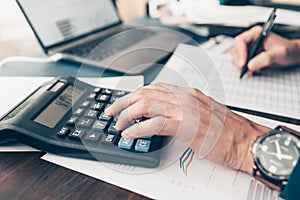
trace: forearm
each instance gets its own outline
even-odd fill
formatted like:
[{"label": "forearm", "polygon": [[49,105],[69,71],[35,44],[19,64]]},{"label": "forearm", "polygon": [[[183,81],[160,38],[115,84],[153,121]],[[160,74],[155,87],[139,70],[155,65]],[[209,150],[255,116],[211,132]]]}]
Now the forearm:
[{"label": "forearm", "polygon": [[252,153],[251,152],[251,148],[253,144],[257,137],[263,135],[272,130],[273,129],[258,124],[251,121],[238,115],[234,114],[232,118],[233,122],[231,123],[239,122],[238,126],[234,128],[235,129],[231,131],[232,127],[226,127],[226,131],[225,129],[224,132],[229,131],[227,132],[233,131],[237,132],[235,133],[234,144],[237,146],[230,149],[232,151],[237,151],[239,155],[236,155],[236,159],[243,162],[237,163],[239,167],[238,170],[240,170],[246,172],[250,174],[252,173],[253,169],[254,162]]},{"label": "forearm", "polygon": [[[218,136],[214,133],[210,132],[206,129],[202,130],[207,132],[205,133],[198,133],[192,145],[193,150],[197,153],[203,158],[203,148],[206,153],[205,158],[215,163],[235,169],[243,171],[251,174],[253,167],[253,157],[250,151],[251,147],[253,143],[257,137],[266,133],[272,129],[259,125],[249,120],[234,113],[228,109],[223,107],[226,112],[225,121],[219,123],[224,123],[223,128]],[[203,134],[206,134],[206,140],[204,140]],[[213,144],[215,146],[206,146]],[[212,143],[213,139],[216,143]],[[216,114],[212,112],[213,116]],[[205,126],[208,127],[208,124]],[[204,142],[209,141],[211,142]]]}]

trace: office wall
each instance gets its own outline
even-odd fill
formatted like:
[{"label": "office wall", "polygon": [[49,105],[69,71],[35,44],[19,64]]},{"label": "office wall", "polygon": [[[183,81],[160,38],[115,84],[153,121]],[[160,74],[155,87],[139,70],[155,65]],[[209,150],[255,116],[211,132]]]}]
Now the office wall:
[{"label": "office wall", "polygon": [[8,56],[33,54],[40,51],[39,45],[35,39],[34,36],[26,22],[25,18],[22,15],[15,1],[16,0],[1,0],[0,3],[0,59]]}]

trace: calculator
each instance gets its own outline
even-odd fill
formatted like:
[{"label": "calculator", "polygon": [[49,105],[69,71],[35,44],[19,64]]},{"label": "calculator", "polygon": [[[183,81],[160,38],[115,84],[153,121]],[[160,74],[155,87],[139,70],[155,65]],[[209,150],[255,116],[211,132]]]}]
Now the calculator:
[{"label": "calculator", "polygon": [[[0,119],[0,140],[15,139],[27,145],[45,152],[66,156],[80,158],[97,160],[107,162],[152,168],[159,166],[160,162],[161,149],[168,142],[168,137],[164,136],[157,136],[152,133],[148,134],[153,136],[135,139],[126,139],[121,136],[121,132],[116,129],[114,125],[118,119],[118,115],[111,117],[105,115],[103,111],[117,99],[127,94],[129,92],[92,86],[73,77],[58,77],[49,82],[45,83],[34,91],[34,92]],[[133,123],[139,123],[144,118],[140,118],[133,121]]]}]

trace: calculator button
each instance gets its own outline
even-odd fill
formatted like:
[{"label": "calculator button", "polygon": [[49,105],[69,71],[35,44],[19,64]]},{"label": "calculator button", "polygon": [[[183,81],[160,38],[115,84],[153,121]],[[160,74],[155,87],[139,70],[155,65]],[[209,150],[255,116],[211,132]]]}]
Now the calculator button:
[{"label": "calculator button", "polygon": [[103,104],[98,102],[99,103],[94,103],[92,106],[93,109],[99,111],[105,106]]},{"label": "calculator button", "polygon": [[135,150],[141,152],[149,152],[150,147],[151,143],[151,141],[142,139],[138,139],[136,144],[135,146]]},{"label": "calculator button", "polygon": [[127,92],[123,91],[115,91],[114,94],[115,96],[120,97],[121,97],[127,94]]},{"label": "calculator button", "polygon": [[99,119],[105,121],[110,121],[112,117],[110,117],[106,115],[105,115],[104,111],[100,116]]},{"label": "calculator button", "polygon": [[87,128],[89,128],[91,125],[93,121],[92,119],[84,118],[82,118],[82,120],[81,118],[77,124],[78,127]]},{"label": "calculator button", "polygon": [[109,103],[107,105],[106,103],[105,109],[103,110],[105,110],[112,105]]},{"label": "calculator button", "polygon": [[84,109],[80,108],[76,110],[76,111],[72,114],[76,116],[80,116],[84,113]]},{"label": "calculator button", "polygon": [[122,137],[121,138],[118,143],[118,147],[122,149],[125,149],[130,150],[132,148],[134,141],[134,139],[126,139]]},{"label": "calculator button", "polygon": [[101,143],[108,144],[115,144],[118,138],[119,137],[115,135],[105,134],[104,133],[104,137],[101,139]]},{"label": "calculator button", "polygon": [[92,131],[88,133],[87,134],[85,138],[86,141],[95,142],[96,142],[100,139],[101,135],[101,133],[100,132],[96,132]]},{"label": "calculator button", "polygon": [[66,135],[70,132],[70,128],[66,127],[62,127],[58,133],[57,132],[57,136],[62,137],[68,136]]},{"label": "calculator button", "polygon": [[106,128],[108,123],[104,121],[99,121],[97,120],[94,124],[92,128],[92,130],[97,131],[102,131]]},{"label": "calculator button", "polygon": [[83,138],[83,137],[85,133],[85,131],[83,130],[75,130],[75,131],[71,133],[68,137],[72,139],[79,139]]},{"label": "calculator button", "polygon": [[96,99],[96,93],[91,93],[87,98],[87,99],[94,100]]},{"label": "calculator button", "polygon": [[110,95],[114,92],[110,89],[106,89],[108,88],[102,90],[102,94],[105,94]]},{"label": "calculator button", "polygon": [[77,123],[78,119],[77,117],[76,117],[72,117],[65,123],[70,126],[76,125],[74,124]]},{"label": "calculator button", "polygon": [[113,103],[120,97],[112,96],[110,100],[110,103]]},{"label": "calculator button", "polygon": [[143,117],[141,117],[136,119],[135,118],[134,122],[137,123],[141,122],[145,120]]},{"label": "calculator button", "polygon": [[98,111],[93,110],[89,110],[85,113],[84,117],[93,118],[97,118],[98,112]]},{"label": "calculator button", "polygon": [[117,122],[118,121],[120,114],[116,114],[114,117],[114,120],[112,121]]},{"label": "calculator button", "polygon": [[98,87],[97,87],[94,89],[94,93],[99,94],[100,93],[102,89]]},{"label": "calculator button", "polygon": [[153,136],[145,136],[143,137],[140,138],[143,139],[151,140]]},{"label": "calculator button", "polygon": [[89,101],[84,101],[81,105],[81,107],[86,108],[88,108],[90,106],[91,102]]},{"label": "calculator button", "polygon": [[108,129],[108,133],[115,135],[119,135],[120,133],[120,131],[115,128],[115,123],[112,123]]},{"label": "calculator button", "polygon": [[105,102],[107,102],[109,100],[110,96],[103,94],[99,95],[96,99],[96,101]]}]

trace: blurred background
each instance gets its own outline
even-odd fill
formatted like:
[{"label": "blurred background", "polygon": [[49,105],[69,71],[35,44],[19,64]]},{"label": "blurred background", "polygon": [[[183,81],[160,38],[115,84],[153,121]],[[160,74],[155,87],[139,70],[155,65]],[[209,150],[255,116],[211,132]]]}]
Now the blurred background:
[{"label": "blurred background", "polygon": [[[32,55],[42,51],[34,35],[17,5],[16,0],[1,0],[0,3],[0,59],[2,59],[9,56]],[[146,4],[147,0],[117,0],[117,3],[120,16],[124,21],[127,21],[139,17],[146,15]]]},{"label": "blurred background", "polygon": [[[42,51],[29,26],[19,8],[17,5],[16,0],[0,0],[0,60],[6,57],[12,56],[33,55],[38,53]],[[149,2],[152,6],[151,2],[157,2],[157,4],[165,4],[168,2],[180,2],[176,0],[114,0],[116,1],[120,17],[124,21],[132,20],[132,19],[144,16],[146,15],[146,3]],[[193,3],[197,3],[215,4],[219,6],[219,3],[228,5],[237,4],[241,5],[246,4],[264,5],[266,6],[275,4],[279,7],[288,8],[300,11],[300,0],[185,0]],[[200,11],[197,11],[196,14],[203,13],[201,10],[201,6],[199,6]],[[216,14],[212,14],[211,10],[205,10],[208,11],[210,15],[214,16]],[[150,12],[150,16],[154,17],[154,13]],[[299,36],[299,27],[296,32]],[[149,5],[151,8],[153,7]]]}]

